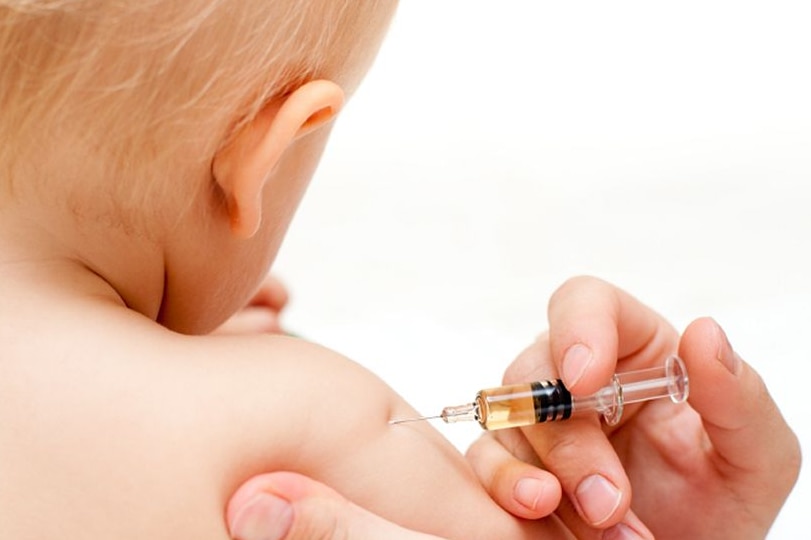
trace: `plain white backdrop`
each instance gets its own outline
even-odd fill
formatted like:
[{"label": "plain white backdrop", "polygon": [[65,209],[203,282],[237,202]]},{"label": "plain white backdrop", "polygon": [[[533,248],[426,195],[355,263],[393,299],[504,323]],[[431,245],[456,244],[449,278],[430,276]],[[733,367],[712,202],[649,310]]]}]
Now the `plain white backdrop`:
[{"label": "plain white backdrop", "polygon": [[[377,62],[337,125],[330,145],[274,268],[291,289],[292,303],[284,321],[289,329],[338,350],[375,371],[425,414],[471,399],[479,388],[499,385],[504,368],[546,325],[546,299],[567,277],[591,273],[622,286],[664,314],[680,329],[698,316],[711,315],[722,323],[737,351],[760,371],[806,449],[811,447],[811,407],[807,399],[811,305],[811,31],[811,9],[803,2],[562,2],[446,0],[433,2],[403,1]],[[805,470],[769,538],[811,538],[806,515],[811,505],[811,475]],[[461,450],[479,434],[476,424],[437,427]]]}]

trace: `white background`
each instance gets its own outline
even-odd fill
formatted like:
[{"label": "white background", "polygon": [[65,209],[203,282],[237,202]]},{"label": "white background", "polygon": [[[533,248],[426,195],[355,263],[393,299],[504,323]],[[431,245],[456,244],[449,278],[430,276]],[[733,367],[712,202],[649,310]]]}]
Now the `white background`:
[{"label": "white background", "polygon": [[[725,327],[736,350],[760,371],[806,449],[811,447],[811,406],[808,402],[811,312],[811,194],[811,13],[803,2],[568,2],[443,0],[430,2],[404,1],[375,67],[345,112],[274,269],[289,285],[293,300],[285,321],[290,329],[327,345],[370,367],[425,414],[471,399],[478,388],[498,385],[505,365],[546,326],[545,308],[548,297],[565,278],[586,272],[613,281],[659,310],[681,329],[697,316],[712,315]],[[810,538],[806,515],[811,505],[811,474],[805,471],[769,538]],[[462,449],[479,433],[476,424],[437,427]]]}]

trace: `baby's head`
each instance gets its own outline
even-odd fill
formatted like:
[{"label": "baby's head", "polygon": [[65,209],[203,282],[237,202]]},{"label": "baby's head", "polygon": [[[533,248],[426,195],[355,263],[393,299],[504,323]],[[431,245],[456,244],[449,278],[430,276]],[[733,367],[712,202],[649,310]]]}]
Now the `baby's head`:
[{"label": "baby's head", "polygon": [[[326,141],[332,117],[361,80],[377,50],[395,5],[387,0],[0,0],[0,207],[10,208],[35,201],[43,211],[42,227],[71,238],[63,243],[76,244],[76,238],[99,237],[98,225],[132,240],[150,254],[148,268],[139,268],[140,275],[164,274],[161,297],[148,299],[133,285],[133,266],[92,246],[77,246],[76,257],[113,285],[126,304],[178,330],[192,332],[207,330],[239,307],[269,266]],[[61,234],[69,217],[71,226],[88,228],[79,235]]]}]

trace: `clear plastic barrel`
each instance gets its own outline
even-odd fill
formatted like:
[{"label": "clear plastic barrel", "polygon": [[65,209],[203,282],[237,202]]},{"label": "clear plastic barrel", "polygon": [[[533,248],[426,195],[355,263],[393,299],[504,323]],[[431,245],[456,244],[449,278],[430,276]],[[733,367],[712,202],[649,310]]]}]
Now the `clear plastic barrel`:
[{"label": "clear plastic barrel", "polygon": [[685,365],[681,359],[674,355],[667,358],[662,366],[614,374],[612,383],[594,394],[583,398],[575,398],[573,406],[575,414],[594,410],[602,414],[607,425],[616,425],[621,419],[625,405],[668,397],[676,404],[687,400],[689,392],[689,381]]}]

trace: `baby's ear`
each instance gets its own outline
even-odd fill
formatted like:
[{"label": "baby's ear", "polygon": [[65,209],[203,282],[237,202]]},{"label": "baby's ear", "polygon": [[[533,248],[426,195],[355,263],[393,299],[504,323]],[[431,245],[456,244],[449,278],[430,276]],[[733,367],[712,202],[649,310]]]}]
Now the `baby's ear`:
[{"label": "baby's ear", "polygon": [[294,141],[333,119],[343,106],[344,92],[335,82],[323,80],[307,82],[292,92],[267,103],[257,116],[237,134],[229,144],[217,152],[212,163],[212,171],[215,181],[224,193],[232,232],[242,238],[251,238],[258,230],[262,217],[262,190],[270,174],[286,150]]}]

